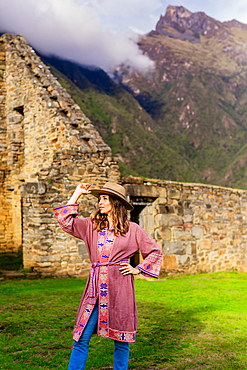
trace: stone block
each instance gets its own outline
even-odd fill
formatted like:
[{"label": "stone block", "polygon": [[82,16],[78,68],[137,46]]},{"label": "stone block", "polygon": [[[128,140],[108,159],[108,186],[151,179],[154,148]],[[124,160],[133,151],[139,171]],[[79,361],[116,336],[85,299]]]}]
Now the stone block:
[{"label": "stone block", "polygon": [[185,251],[186,255],[191,255],[192,253],[191,243],[190,243],[186,245],[186,250]]},{"label": "stone block", "polygon": [[231,192],[230,197],[231,200],[236,202],[237,200],[238,202],[240,197],[239,194],[233,193],[232,194]]},{"label": "stone block", "polygon": [[163,254],[177,255],[181,255],[185,253],[185,247],[183,243],[184,242],[174,241],[164,241],[163,244]]},{"label": "stone block", "polygon": [[212,246],[212,242],[211,239],[204,239],[199,241],[198,242],[198,246],[199,250],[205,250],[203,249],[210,250]]},{"label": "stone block", "polygon": [[160,204],[156,206],[156,210],[158,214],[165,214],[169,213],[169,208],[167,204]]},{"label": "stone block", "polygon": [[196,238],[197,239],[203,239],[204,235],[203,228],[202,226],[195,226],[193,227],[192,228],[192,236]]},{"label": "stone block", "polygon": [[171,229],[169,228],[162,228],[164,227],[157,229],[155,231],[155,240],[171,240]]},{"label": "stone block", "polygon": [[2,269],[2,273],[6,280],[7,279],[18,279],[22,278],[21,279],[25,278],[25,275],[22,273],[20,273],[12,271],[3,271]]},{"label": "stone block", "polygon": [[185,229],[182,227],[178,228],[174,227],[173,229],[172,227],[172,239],[175,240],[187,240],[191,239],[191,228],[189,229]]},{"label": "stone block", "polygon": [[78,242],[78,252],[79,256],[83,258],[87,258],[88,257],[88,253],[84,242]]},{"label": "stone block", "polygon": [[182,216],[180,216],[172,214],[159,214],[155,216],[156,225],[162,227],[166,227],[179,226],[183,224],[183,221]]},{"label": "stone block", "polygon": [[181,193],[181,196],[182,200],[186,201],[190,196],[191,193],[190,190],[187,190],[183,189]]},{"label": "stone block", "polygon": [[183,222],[186,223],[193,223],[193,215],[191,214],[185,214],[183,217]]},{"label": "stone block", "polygon": [[191,208],[184,208],[183,206],[183,214],[186,215],[193,215],[194,213],[193,209]]},{"label": "stone block", "polygon": [[163,262],[162,267],[167,270],[176,270],[178,269],[178,265],[177,256],[175,255],[164,255],[163,258]]},{"label": "stone block", "polygon": [[162,199],[166,198],[167,194],[166,188],[162,187],[160,188],[159,189],[159,194],[161,195],[159,195],[161,199],[164,198]]},{"label": "stone block", "polygon": [[191,228],[195,225],[192,223],[184,223],[184,227],[187,228]]},{"label": "stone block", "polygon": [[37,195],[45,194],[46,190],[46,185],[44,183],[40,182],[28,182],[26,183],[21,185],[21,189],[22,193],[33,194],[39,194]]},{"label": "stone block", "polygon": [[178,204],[176,208],[176,212],[177,214],[182,216],[184,213],[184,211],[183,206]]},{"label": "stone block", "polygon": [[205,212],[203,215],[203,219],[206,221],[213,221],[214,219],[213,213],[209,212]]},{"label": "stone block", "polygon": [[172,199],[176,199],[179,200],[180,198],[180,191],[177,189],[169,189],[168,192],[168,198]]},{"label": "stone block", "polygon": [[154,219],[153,215],[148,215],[150,214],[144,216],[145,227],[147,227],[149,229],[153,229],[154,227]]},{"label": "stone block", "polygon": [[166,197],[158,197],[156,200],[155,198],[154,205],[160,205],[158,204],[163,205],[164,205],[168,202],[167,201]]},{"label": "stone block", "polygon": [[39,267],[43,268],[47,268],[52,266],[51,262],[42,262],[35,264]]},{"label": "stone block", "polygon": [[168,202],[167,200],[168,205],[177,205],[178,204],[178,200],[174,199],[172,199],[168,198]]},{"label": "stone block", "polygon": [[218,255],[220,256],[226,253],[226,249],[221,249],[217,251]]},{"label": "stone block", "polygon": [[90,269],[89,268],[86,268],[82,269],[78,272],[77,277],[78,278],[83,279],[87,278],[90,272]]},{"label": "stone block", "polygon": [[187,267],[190,263],[190,256],[186,255],[181,255],[177,257],[179,267],[183,266]]},{"label": "stone block", "polygon": [[125,187],[127,195],[131,196],[140,197],[138,196],[145,197],[151,197],[158,198],[160,195],[159,189],[157,186],[140,184],[127,184],[123,187]]}]

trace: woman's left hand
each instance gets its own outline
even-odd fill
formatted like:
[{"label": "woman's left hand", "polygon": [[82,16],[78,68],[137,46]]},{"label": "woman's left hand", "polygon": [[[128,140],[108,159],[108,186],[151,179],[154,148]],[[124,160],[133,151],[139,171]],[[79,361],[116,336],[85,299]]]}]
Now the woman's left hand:
[{"label": "woman's left hand", "polygon": [[120,265],[124,267],[119,268],[120,272],[124,275],[132,274],[133,275],[138,275],[140,272],[140,270],[131,266],[129,263],[125,262],[121,262]]}]

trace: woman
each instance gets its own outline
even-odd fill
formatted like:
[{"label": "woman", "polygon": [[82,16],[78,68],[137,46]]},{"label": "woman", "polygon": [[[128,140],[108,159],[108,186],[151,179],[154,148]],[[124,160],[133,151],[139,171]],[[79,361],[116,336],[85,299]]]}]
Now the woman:
[{"label": "woman", "polygon": [[[135,299],[133,275],[143,274],[150,277],[158,277],[162,259],[162,252],[156,243],[136,224],[127,220],[127,210],[133,210],[132,205],[126,200],[124,187],[115,183],[107,182],[102,189],[89,190],[90,184],[79,184],[74,193],[66,206],[55,208],[55,214],[64,231],[78,238],[83,239],[86,245],[91,263],[90,274],[79,306],[73,335],[74,341],[74,347],[70,358],[69,370],[85,369],[90,339],[96,328],[99,336],[113,339],[115,343],[114,370],[124,370],[128,368],[129,344],[135,341],[137,326],[137,312]],[[99,209],[89,218],[77,218],[79,207],[77,202],[81,195],[91,194],[98,198]],[[141,251],[144,260],[135,268],[128,263],[129,259],[137,250]]]}]

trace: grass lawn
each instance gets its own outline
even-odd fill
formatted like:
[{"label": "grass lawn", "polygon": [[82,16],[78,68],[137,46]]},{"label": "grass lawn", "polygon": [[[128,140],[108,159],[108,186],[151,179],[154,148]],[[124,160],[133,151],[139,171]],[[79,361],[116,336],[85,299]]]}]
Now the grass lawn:
[{"label": "grass lawn", "polygon": [[[139,319],[138,334],[135,344],[130,345],[130,356],[129,369],[247,369],[247,274],[231,272],[178,277],[155,281],[135,280]],[[67,369],[72,346],[72,331],[77,309],[86,280],[49,278],[37,280],[0,281],[0,369],[12,370],[37,369]],[[114,342],[93,335],[86,369],[112,369]]]}]

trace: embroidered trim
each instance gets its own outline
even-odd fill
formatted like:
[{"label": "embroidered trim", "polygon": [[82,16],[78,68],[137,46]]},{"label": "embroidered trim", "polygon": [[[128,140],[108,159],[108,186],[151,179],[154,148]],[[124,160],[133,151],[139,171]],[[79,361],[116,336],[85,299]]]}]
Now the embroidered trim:
[{"label": "embroidered trim", "polygon": [[72,222],[73,216],[77,216],[79,212],[79,205],[66,205],[66,206],[55,208],[54,209],[56,218],[62,228],[68,227],[71,222]]},{"label": "embroidered trim", "polygon": [[[99,306],[98,325],[97,332],[99,336],[105,337],[109,337],[108,322],[108,265],[104,266],[98,266],[97,271],[96,282],[94,275],[95,269],[91,267],[90,282],[88,301],[88,303],[77,328],[74,329],[74,334],[73,336],[74,340],[78,341],[83,331],[92,312],[95,303],[98,297],[99,301]],[[112,232],[105,229],[99,232],[98,243],[98,251],[97,264],[108,264],[116,236]]]},{"label": "embroidered trim", "polygon": [[64,208],[70,206],[79,206],[79,204],[71,204],[67,205],[54,208],[52,209],[55,211],[59,209]]},{"label": "embroidered trim", "polygon": [[132,332],[128,332],[120,331],[112,329],[109,328],[109,338],[115,340],[123,342],[127,342],[131,343],[135,342],[136,331]]},{"label": "embroidered trim", "polygon": [[152,252],[138,265],[135,267],[143,271],[144,273],[158,278],[160,269],[162,264],[162,254],[159,254],[155,252]]},{"label": "embroidered trim", "polygon": [[[108,331],[109,327],[109,305],[108,282],[108,266],[100,266],[99,269],[98,290],[99,298],[99,308],[98,325],[98,329],[97,331],[99,336],[106,337],[110,336]],[[106,229],[99,233],[98,248],[98,259],[99,263],[105,263],[109,262],[110,256],[113,248],[114,242],[116,237],[112,231]],[[101,246],[103,242],[103,247]]]},{"label": "embroidered trim", "polygon": [[86,308],[83,314],[79,324],[76,328],[76,325],[74,328],[73,335],[73,339],[77,342],[78,342],[85,327],[94,308],[94,305],[88,303]]}]

